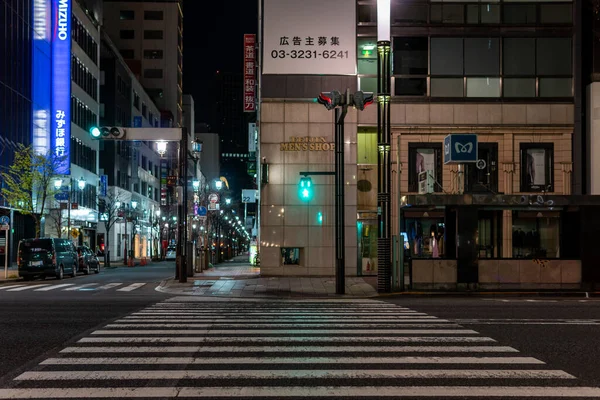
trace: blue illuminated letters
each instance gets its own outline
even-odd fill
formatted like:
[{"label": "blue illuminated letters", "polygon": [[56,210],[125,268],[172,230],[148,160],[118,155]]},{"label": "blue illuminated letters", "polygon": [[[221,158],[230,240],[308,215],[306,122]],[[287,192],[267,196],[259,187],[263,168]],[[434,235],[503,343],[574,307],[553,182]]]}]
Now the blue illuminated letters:
[{"label": "blue illuminated letters", "polygon": [[56,174],[70,175],[70,160],[69,153],[70,149],[71,127],[71,13],[71,0],[52,0],[53,25],[52,30],[52,100],[51,127],[51,146],[53,154],[58,158]]}]

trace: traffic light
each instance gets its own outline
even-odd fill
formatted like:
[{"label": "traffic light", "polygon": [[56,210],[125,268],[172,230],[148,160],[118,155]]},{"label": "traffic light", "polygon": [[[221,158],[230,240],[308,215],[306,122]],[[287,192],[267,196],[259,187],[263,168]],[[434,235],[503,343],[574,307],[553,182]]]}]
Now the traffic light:
[{"label": "traffic light", "polygon": [[299,184],[299,196],[302,201],[309,201],[313,198],[314,192],[312,181],[310,177],[302,177]]},{"label": "traffic light", "polygon": [[93,139],[121,140],[125,139],[126,132],[125,128],[121,127],[100,127],[94,126],[89,130],[90,134]]},{"label": "traffic light", "polygon": [[368,105],[372,104],[374,100],[374,96],[372,92],[368,92],[358,91],[353,95],[353,99],[355,107],[359,110],[364,110]]},{"label": "traffic light", "polygon": [[324,105],[328,110],[331,110],[338,106],[342,105],[342,94],[338,91],[334,91],[328,92],[321,92],[317,98],[317,102]]}]

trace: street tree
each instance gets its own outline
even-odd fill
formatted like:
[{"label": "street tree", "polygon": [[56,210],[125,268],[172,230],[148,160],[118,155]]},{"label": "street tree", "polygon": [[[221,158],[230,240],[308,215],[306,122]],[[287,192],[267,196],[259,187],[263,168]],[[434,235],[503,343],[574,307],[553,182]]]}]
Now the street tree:
[{"label": "street tree", "polygon": [[64,220],[62,210],[61,208],[51,208],[46,218],[46,225],[50,225],[51,229],[55,232],[58,238],[62,238],[63,230],[63,226]]},{"label": "street tree", "polygon": [[41,154],[35,151],[32,146],[25,146],[19,143],[15,152],[13,164],[0,174],[4,183],[1,193],[5,200],[22,214],[31,216],[35,224],[35,234],[36,238],[40,236],[41,221],[48,206],[48,202],[57,192],[54,186],[54,181],[57,176],[55,172],[59,159],[50,153]]},{"label": "street tree", "polygon": [[104,256],[105,260],[105,267],[110,267],[110,233],[112,228],[120,217],[120,210],[124,197],[124,193],[120,192],[118,188],[113,188],[115,189],[110,191],[104,196],[99,196],[98,201],[98,210],[99,216],[98,220],[103,223],[106,231]]}]

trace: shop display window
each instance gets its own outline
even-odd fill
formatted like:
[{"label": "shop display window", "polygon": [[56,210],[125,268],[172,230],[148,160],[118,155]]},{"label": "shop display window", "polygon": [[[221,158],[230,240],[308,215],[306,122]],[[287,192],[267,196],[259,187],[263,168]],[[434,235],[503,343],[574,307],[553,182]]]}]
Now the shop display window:
[{"label": "shop display window", "polygon": [[512,234],[513,258],[560,258],[560,214],[556,212],[515,212],[513,214],[513,230]]},{"label": "shop display window", "polygon": [[520,147],[521,157],[521,192],[553,192],[553,143],[521,143]]},{"label": "shop display window", "polygon": [[434,179],[434,192],[441,192],[442,184],[442,143],[409,143],[409,191],[414,192],[418,192],[418,174],[426,171]]},{"label": "shop display window", "polygon": [[281,248],[281,251],[282,265],[299,265],[300,263],[300,248]]},{"label": "shop display window", "polygon": [[410,255],[413,258],[443,258],[445,255],[446,245],[445,226],[443,217],[437,217],[433,218],[424,216],[420,218],[405,218],[405,229]]}]

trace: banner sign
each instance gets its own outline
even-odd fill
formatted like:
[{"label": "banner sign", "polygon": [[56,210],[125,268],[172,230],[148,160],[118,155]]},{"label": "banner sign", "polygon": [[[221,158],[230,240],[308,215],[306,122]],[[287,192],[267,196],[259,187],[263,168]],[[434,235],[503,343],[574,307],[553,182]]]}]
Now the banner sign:
[{"label": "banner sign", "polygon": [[54,25],[52,31],[52,89],[51,136],[51,147],[53,154],[57,159],[55,171],[57,174],[70,175],[71,106],[71,0],[52,0],[52,20]]},{"label": "banner sign", "polygon": [[100,191],[99,195],[102,197],[106,197],[107,196],[108,186],[108,176],[106,175],[101,175],[100,178]]},{"label": "banner sign", "polygon": [[264,0],[264,16],[263,65],[262,74],[338,75],[356,75],[356,0],[302,0]]},{"label": "banner sign", "polygon": [[476,134],[452,134],[445,137],[444,142],[444,164],[457,163],[475,163],[478,159],[478,142]]},{"label": "banner sign", "polygon": [[256,65],[255,63],[256,59],[255,49],[256,43],[256,34],[245,34],[244,37],[244,108],[243,112],[254,112],[256,109],[255,101],[256,89],[256,81],[255,77]]},{"label": "banner sign", "polygon": [[251,153],[256,152],[257,138],[257,134],[256,123],[249,123],[248,126],[248,152]]}]

